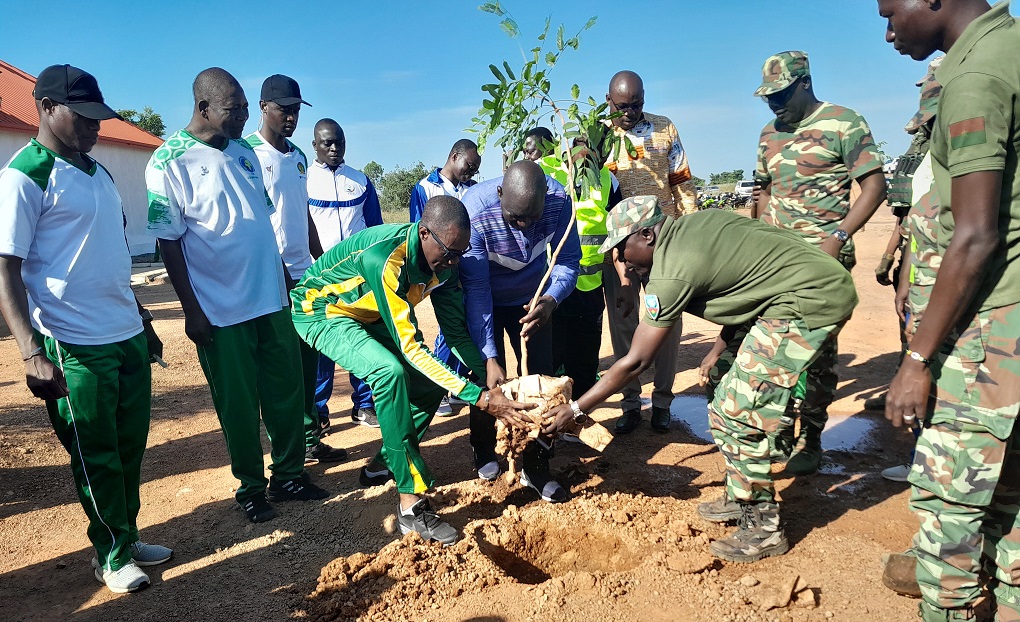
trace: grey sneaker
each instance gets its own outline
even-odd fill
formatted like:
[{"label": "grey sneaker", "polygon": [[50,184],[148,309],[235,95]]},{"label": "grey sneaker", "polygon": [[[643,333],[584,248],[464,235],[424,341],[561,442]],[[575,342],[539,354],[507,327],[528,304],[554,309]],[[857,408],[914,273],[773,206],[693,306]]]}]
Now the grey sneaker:
[{"label": "grey sneaker", "polygon": [[736,501],[729,498],[725,490],[720,497],[712,501],[700,503],[697,507],[697,513],[701,518],[710,522],[719,523],[726,523],[738,520],[741,516],[740,506]]},{"label": "grey sneaker", "polygon": [[460,534],[451,526],[440,519],[438,515],[431,507],[427,499],[422,498],[411,507],[412,515],[406,516],[398,503],[398,525],[402,535],[413,531],[418,533],[426,540],[435,540],[446,546],[450,546],[459,540]]},{"label": "grey sneaker", "polygon": [[159,545],[148,544],[138,541],[130,545],[132,558],[137,565],[143,567],[159,565],[169,560],[173,554],[173,550]]},{"label": "grey sneaker", "polygon": [[149,577],[138,566],[133,560],[116,571],[103,569],[96,558],[92,558],[92,564],[96,579],[114,593],[127,593],[140,591],[150,586]]},{"label": "grey sneaker", "polygon": [[728,537],[710,543],[710,552],[716,557],[730,562],[749,563],[771,556],[781,555],[789,551],[789,544],[780,524],[779,507],[777,503],[740,503],[741,516],[738,522],[738,529]]},{"label": "grey sneaker", "polygon": [[352,422],[361,425],[373,428],[379,428],[380,426],[378,422],[377,413],[373,407],[362,408],[354,407],[351,414]]}]

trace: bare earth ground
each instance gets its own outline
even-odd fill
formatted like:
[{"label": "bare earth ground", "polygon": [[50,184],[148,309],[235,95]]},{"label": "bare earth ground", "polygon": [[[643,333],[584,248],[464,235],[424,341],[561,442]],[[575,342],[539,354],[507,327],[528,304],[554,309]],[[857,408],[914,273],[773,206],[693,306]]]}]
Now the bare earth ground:
[{"label": "bare earth ground", "polygon": [[[334,496],[322,503],[282,504],[280,517],[263,525],[249,525],[233,501],[233,479],[207,387],[191,344],[184,336],[181,310],[169,285],[149,285],[135,290],[153,312],[171,368],[154,370],[152,425],[143,470],[141,526],[143,540],[171,545],[176,551],[171,563],[148,570],[154,585],[140,594],[114,596],[92,578],[84,515],[75,498],[66,453],[54,438],[44,407],[28,393],[12,339],[0,343],[0,620],[344,620],[515,621],[687,620],[702,621],[911,620],[917,604],[880,586],[880,554],[905,549],[917,524],[907,508],[907,486],[882,480],[880,470],[907,457],[910,434],[890,429],[880,414],[863,412],[861,400],[879,393],[893,372],[898,344],[891,308],[892,289],[878,286],[872,272],[894,223],[885,208],[858,238],[859,266],[854,272],[862,303],[840,338],[841,381],[822,472],[808,478],[777,475],[791,552],[753,565],[720,563],[707,556],[707,543],[731,529],[702,522],[694,512],[696,504],[719,495],[723,465],[715,447],[704,440],[706,424],[695,371],[718,329],[706,322],[687,316],[675,389],[696,433],[678,422],[667,436],[654,434],[647,424],[631,435],[615,439],[601,456],[579,445],[560,444],[553,464],[575,495],[567,504],[551,507],[513,483],[482,484],[473,479],[466,412],[434,422],[423,449],[441,484],[435,500],[445,517],[467,537],[449,550],[394,536],[396,497],[393,488],[360,489],[356,473],[380,446],[378,431],[350,425],[347,375],[340,372],[332,407],[334,430],[326,442],[349,449],[352,459],[338,466],[309,469]],[[615,400],[593,414],[610,428],[619,412]],[[435,319],[426,303],[418,312],[427,339],[435,330]],[[606,331],[602,349],[604,368],[613,361]]]}]

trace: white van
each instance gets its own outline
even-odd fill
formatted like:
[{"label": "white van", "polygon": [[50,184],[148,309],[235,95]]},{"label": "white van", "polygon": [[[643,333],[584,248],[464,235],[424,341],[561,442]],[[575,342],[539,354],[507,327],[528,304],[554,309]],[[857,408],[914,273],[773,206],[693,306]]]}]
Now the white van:
[{"label": "white van", "polygon": [[754,182],[749,180],[743,180],[736,183],[734,192],[739,197],[751,197],[753,192]]}]

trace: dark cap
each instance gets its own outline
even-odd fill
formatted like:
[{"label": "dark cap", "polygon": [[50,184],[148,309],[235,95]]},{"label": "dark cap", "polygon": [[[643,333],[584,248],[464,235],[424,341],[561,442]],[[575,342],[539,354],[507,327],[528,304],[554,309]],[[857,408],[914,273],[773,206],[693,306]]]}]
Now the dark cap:
[{"label": "dark cap", "polygon": [[122,119],[119,115],[106,104],[95,77],[81,69],[66,64],[47,67],[38,76],[33,94],[36,100],[48,98],[57,103],[64,105],[81,116],[95,120],[104,120],[113,118]]},{"label": "dark cap", "polygon": [[275,102],[283,107],[297,103],[301,103],[310,106],[312,105],[301,98],[300,89],[298,83],[293,79],[287,76],[280,74],[276,74],[267,78],[263,83],[261,93],[260,100],[268,102]]}]

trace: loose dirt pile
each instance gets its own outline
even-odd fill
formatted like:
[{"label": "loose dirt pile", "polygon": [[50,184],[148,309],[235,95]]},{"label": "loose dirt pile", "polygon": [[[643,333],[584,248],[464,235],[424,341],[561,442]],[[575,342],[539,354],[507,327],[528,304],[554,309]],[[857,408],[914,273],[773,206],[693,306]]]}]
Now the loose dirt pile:
[{"label": "loose dirt pile", "polygon": [[416,533],[388,545],[375,554],[360,553],[332,561],[322,571],[307,607],[297,613],[315,622],[355,620],[459,619],[448,608],[454,601],[489,600],[489,612],[499,612],[501,599],[523,589],[528,601],[526,615],[547,621],[629,619],[635,603],[653,595],[691,608],[690,612],[674,619],[726,621],[787,620],[825,620],[825,612],[818,611],[818,591],[790,571],[768,585],[749,573],[730,580],[719,575],[722,565],[705,552],[708,542],[726,532],[728,528],[705,524],[692,517],[692,504],[623,493],[585,495],[564,506],[538,505],[522,508],[511,505],[495,520],[470,522],[464,529],[465,538],[448,548],[423,541]]}]

